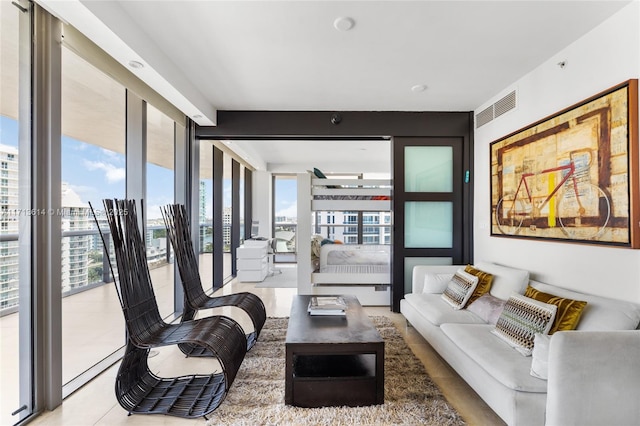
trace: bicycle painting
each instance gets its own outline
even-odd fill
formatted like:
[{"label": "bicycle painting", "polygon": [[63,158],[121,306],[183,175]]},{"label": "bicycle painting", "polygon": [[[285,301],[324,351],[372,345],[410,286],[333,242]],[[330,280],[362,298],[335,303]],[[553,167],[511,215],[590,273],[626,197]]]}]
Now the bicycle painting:
[{"label": "bicycle painting", "polygon": [[[631,196],[631,188],[637,188],[637,96],[628,96],[632,90],[637,94],[637,80],[632,80],[554,116],[492,143],[491,148],[491,235],[629,246],[638,247],[638,237],[629,224],[638,222],[638,196]],[[629,120],[630,105],[635,112]]]}]

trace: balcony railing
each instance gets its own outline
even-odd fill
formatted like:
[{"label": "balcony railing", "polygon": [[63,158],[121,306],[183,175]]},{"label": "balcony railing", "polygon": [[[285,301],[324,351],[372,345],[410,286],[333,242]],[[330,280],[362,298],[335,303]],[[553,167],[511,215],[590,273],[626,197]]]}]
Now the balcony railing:
[{"label": "balcony railing", "polygon": [[[88,238],[86,241],[72,242],[67,246],[68,250],[83,250],[85,254],[64,256],[63,260],[69,269],[62,274],[70,279],[66,284],[71,287],[63,290],[62,297],[64,297],[97,287],[113,281],[108,261],[109,257],[105,252],[101,242],[96,249],[91,250],[91,242]],[[96,229],[63,231],[62,238],[90,236],[98,238],[100,232]],[[164,256],[164,261],[159,261],[158,256],[154,256],[154,260],[150,260],[150,264],[166,264],[172,262],[170,242],[167,238]],[[0,317],[17,311],[18,303],[0,306]],[[16,233],[6,234],[0,234],[0,242],[17,242],[20,235]],[[18,276],[18,267],[9,269],[0,269],[0,274]],[[110,230],[102,230],[106,244],[110,247]],[[147,231],[165,229],[163,225],[147,226]],[[6,256],[0,256],[0,261],[15,257],[15,252]],[[15,286],[18,287],[18,280],[14,278]],[[98,270],[97,274],[91,271]],[[10,265],[16,265],[13,261]],[[96,251],[101,253],[95,255]]]}]

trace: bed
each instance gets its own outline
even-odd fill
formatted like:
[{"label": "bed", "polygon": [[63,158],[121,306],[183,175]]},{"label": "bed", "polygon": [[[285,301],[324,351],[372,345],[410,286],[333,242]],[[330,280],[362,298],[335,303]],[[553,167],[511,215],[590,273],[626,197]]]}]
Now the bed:
[{"label": "bed", "polygon": [[391,184],[389,180],[375,179],[364,180],[362,179],[331,179],[331,184],[327,185],[327,180],[314,177],[311,181],[311,211],[389,211],[391,208]]},{"label": "bed", "polygon": [[[392,184],[390,180],[380,179],[326,179],[310,173],[300,173],[298,177],[298,227],[297,231],[298,269],[298,294],[351,294],[357,296],[362,305],[379,305],[388,306],[390,302],[391,262],[391,249],[389,245],[349,244],[324,244],[315,253],[308,239],[312,234],[311,218],[314,211],[343,212],[379,212],[391,210],[391,200]],[[302,259],[313,260],[308,262]]]},{"label": "bed", "polygon": [[319,265],[318,271],[313,273],[312,280],[313,284],[367,284],[390,285],[390,245],[356,245],[334,244],[325,244],[320,248]]}]

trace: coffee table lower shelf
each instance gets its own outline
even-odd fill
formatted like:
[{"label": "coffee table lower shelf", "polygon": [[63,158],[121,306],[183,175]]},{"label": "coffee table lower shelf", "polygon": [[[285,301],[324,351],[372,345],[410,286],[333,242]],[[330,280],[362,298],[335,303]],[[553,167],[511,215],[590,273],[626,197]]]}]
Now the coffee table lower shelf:
[{"label": "coffee table lower shelf", "polygon": [[378,379],[376,375],[376,353],[371,354],[312,355],[297,355],[293,357],[293,373],[290,379],[292,388],[290,393],[291,399],[287,404],[308,408],[328,406],[363,406],[383,403],[378,396]]}]

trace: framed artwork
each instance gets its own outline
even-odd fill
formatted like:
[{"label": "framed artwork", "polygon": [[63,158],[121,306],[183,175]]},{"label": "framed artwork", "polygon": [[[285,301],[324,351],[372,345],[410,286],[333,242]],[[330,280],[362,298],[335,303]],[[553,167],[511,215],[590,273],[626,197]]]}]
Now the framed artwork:
[{"label": "framed artwork", "polygon": [[636,79],[625,82],[496,141],[490,144],[491,168],[491,235],[495,236],[566,241],[640,248],[638,182],[638,87]]}]

